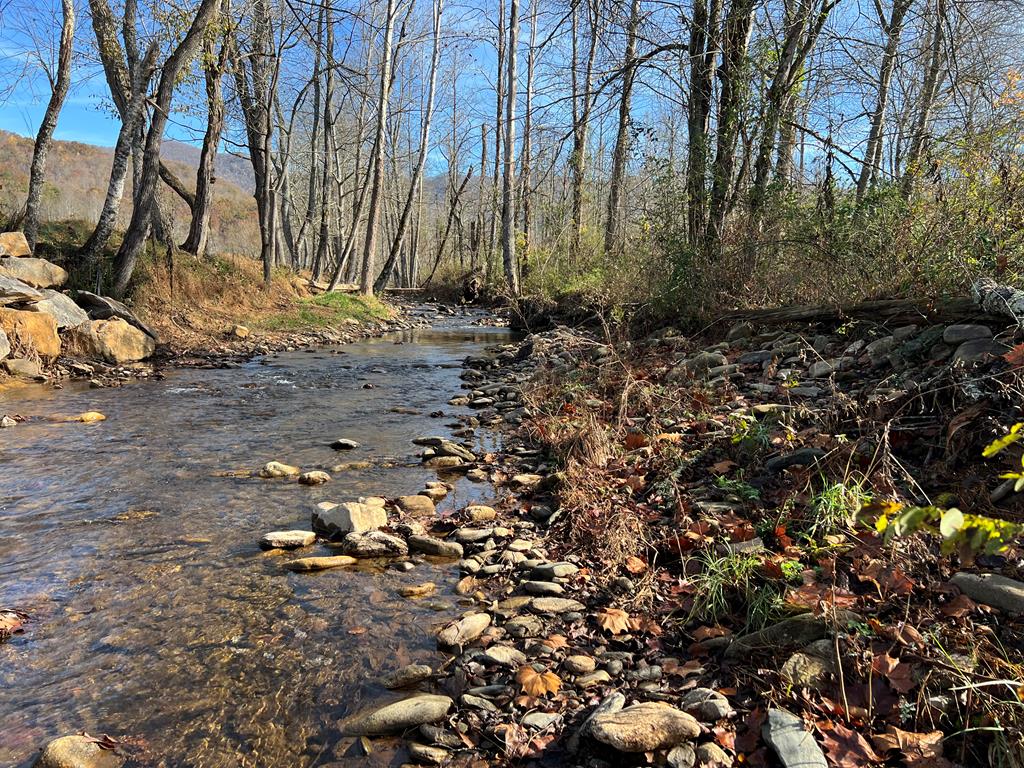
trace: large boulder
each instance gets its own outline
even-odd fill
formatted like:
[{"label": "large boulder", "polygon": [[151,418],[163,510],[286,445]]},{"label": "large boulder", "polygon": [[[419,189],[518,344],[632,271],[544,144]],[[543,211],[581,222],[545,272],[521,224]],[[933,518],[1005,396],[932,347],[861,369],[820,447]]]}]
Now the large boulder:
[{"label": "large boulder", "polygon": [[57,323],[51,315],[29,311],[0,308],[0,327],[14,346],[19,347],[24,351],[33,351],[42,358],[53,359],[60,355],[61,342],[57,332]]},{"label": "large boulder", "polygon": [[157,334],[137,317],[126,305],[112,298],[100,296],[87,291],[79,290],[76,295],[76,300],[79,305],[88,312],[91,319],[98,320],[104,320],[114,318],[119,318],[141,330],[156,341],[158,338]]},{"label": "large boulder", "polygon": [[64,269],[43,259],[0,257],[0,275],[16,279],[36,288],[53,288],[61,286],[68,280],[68,274]]},{"label": "large boulder", "polygon": [[144,360],[151,356],[155,350],[155,340],[139,329],[119,318],[115,317],[108,320],[92,320],[74,327],[67,335],[72,348],[75,352],[84,356],[105,361],[112,364],[122,364]]},{"label": "large boulder", "polygon": [[387,514],[383,506],[374,505],[357,502],[347,502],[340,504],[321,502],[312,515],[312,526],[315,531],[329,537],[338,538],[353,532],[359,533],[374,530],[387,525]]},{"label": "large boulder", "polygon": [[0,234],[0,256],[26,257],[33,255],[26,238],[22,232],[4,232]]},{"label": "large boulder", "polygon": [[42,294],[37,290],[20,280],[4,275],[0,275],[0,306],[16,304],[24,304],[38,301],[42,298]]},{"label": "large boulder", "polygon": [[73,328],[89,321],[87,313],[82,309],[70,298],[64,294],[50,289],[44,289],[41,293],[41,298],[27,308],[31,311],[40,312],[53,316],[59,329]]}]

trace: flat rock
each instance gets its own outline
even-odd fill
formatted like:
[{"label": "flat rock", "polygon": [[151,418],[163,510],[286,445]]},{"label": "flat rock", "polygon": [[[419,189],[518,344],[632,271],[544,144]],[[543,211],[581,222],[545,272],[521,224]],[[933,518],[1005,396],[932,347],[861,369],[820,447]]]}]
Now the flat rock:
[{"label": "flat rock", "polygon": [[801,719],[787,711],[775,708],[768,708],[767,717],[762,729],[762,737],[775,753],[784,768],[828,768],[828,764],[819,746],[811,733],[806,730]]},{"label": "flat rock", "polygon": [[293,549],[311,545],[315,540],[316,536],[312,531],[296,530],[281,530],[267,533],[261,538],[260,543],[263,548],[268,549]]},{"label": "flat rock", "polygon": [[437,639],[440,644],[451,647],[462,646],[480,637],[491,624],[491,618],[489,614],[483,613],[475,613],[450,623],[437,632]]},{"label": "flat rock", "polygon": [[986,362],[994,359],[1006,353],[1009,349],[1006,345],[990,339],[980,338],[963,342],[956,349],[953,355],[953,362],[968,364]]},{"label": "flat rock", "polygon": [[725,718],[731,717],[735,713],[728,700],[724,695],[712,689],[706,688],[695,688],[686,692],[680,700],[679,707],[689,714],[706,723],[713,723]]},{"label": "flat rock", "polygon": [[585,606],[578,601],[572,599],[557,597],[538,597],[531,600],[529,605],[530,609],[536,613],[545,614],[560,614],[572,611],[581,611],[585,610]]},{"label": "flat rock", "polygon": [[691,716],[663,702],[645,702],[625,708],[618,712],[608,713],[595,716],[590,725],[590,735],[596,740],[622,752],[636,753],[671,748],[683,742],[696,738],[701,730],[699,723]]},{"label": "flat rock", "polygon": [[447,541],[439,539],[426,535],[413,535],[408,537],[408,543],[410,550],[440,557],[462,558],[464,553],[462,545],[456,542]]},{"label": "flat rock", "polygon": [[80,735],[71,735],[58,738],[49,743],[34,764],[34,768],[114,768],[123,764],[123,760],[115,752],[102,748],[92,740]]},{"label": "flat rock", "polygon": [[518,668],[526,664],[527,658],[522,652],[512,647],[503,645],[491,645],[484,651],[483,656],[486,660],[494,664],[501,666]]},{"label": "flat rock", "polygon": [[356,502],[345,502],[341,504],[335,504],[331,502],[320,502],[311,516],[313,530],[331,537],[340,537],[348,533],[369,531],[388,525],[387,513],[384,508],[373,504]]},{"label": "flat rock", "polygon": [[961,572],[954,575],[950,581],[969,597],[977,602],[1006,611],[1013,614],[1024,614],[1024,583],[996,574],[977,574]]},{"label": "flat rock", "polygon": [[318,556],[295,559],[284,564],[285,568],[291,571],[300,572],[311,572],[352,565],[358,562],[358,559],[345,555],[338,555],[336,556]]},{"label": "flat rock", "polygon": [[68,273],[62,268],[43,259],[28,257],[0,257],[0,275],[16,279],[36,288],[52,288],[64,285],[68,278]]},{"label": "flat rock", "polygon": [[72,328],[90,321],[86,312],[79,307],[71,298],[62,293],[49,289],[43,289],[41,293],[41,299],[32,304],[27,308],[31,311],[41,312],[52,316],[56,322],[58,329]]},{"label": "flat rock", "polygon": [[433,670],[429,665],[417,664],[411,664],[384,676],[379,680],[382,686],[389,689],[397,689],[410,687],[428,679],[433,675]]},{"label": "flat rock", "polygon": [[43,298],[43,293],[20,280],[0,274],[0,306],[12,304],[26,304],[36,302]]},{"label": "flat rock", "polygon": [[[758,631],[738,638],[729,645],[725,652],[725,658],[730,659],[741,658],[760,651],[787,648],[801,647],[828,636],[831,630],[831,621],[810,612],[789,618]],[[834,619],[838,627],[843,627],[854,621],[859,621],[860,617],[851,611],[837,610]]]},{"label": "flat rock", "polygon": [[357,532],[350,532],[342,540],[340,548],[345,554],[360,558],[378,558],[403,557],[408,554],[408,546],[401,538],[376,530]]},{"label": "flat rock", "polygon": [[7,374],[14,377],[23,378],[36,378],[42,376],[42,369],[38,361],[33,359],[19,358],[11,358],[0,361],[0,368]]},{"label": "flat rock", "polygon": [[550,581],[557,578],[567,578],[576,574],[580,570],[577,566],[568,562],[553,562],[541,564],[532,569],[532,577],[537,580]]},{"label": "flat rock", "polygon": [[492,507],[484,505],[471,505],[465,508],[465,513],[469,519],[474,522],[485,522],[495,520],[497,512]]},{"label": "flat rock", "polygon": [[993,330],[987,326],[978,324],[955,324],[946,327],[943,332],[942,337],[942,341],[951,345],[958,345],[970,340],[981,339],[991,339],[993,336]]},{"label": "flat rock", "polygon": [[398,507],[407,514],[414,515],[433,515],[437,512],[434,502],[429,498],[419,494],[402,496],[398,497],[395,502]]},{"label": "flat rock", "polygon": [[418,763],[432,765],[442,765],[449,761],[451,754],[449,750],[442,747],[431,745],[427,745],[415,742],[408,742],[406,746],[412,759]]},{"label": "flat rock", "polygon": [[453,703],[451,698],[440,695],[425,694],[392,703],[370,711],[352,716],[339,724],[341,731],[344,735],[384,735],[398,732],[427,723],[435,723],[444,719]]}]

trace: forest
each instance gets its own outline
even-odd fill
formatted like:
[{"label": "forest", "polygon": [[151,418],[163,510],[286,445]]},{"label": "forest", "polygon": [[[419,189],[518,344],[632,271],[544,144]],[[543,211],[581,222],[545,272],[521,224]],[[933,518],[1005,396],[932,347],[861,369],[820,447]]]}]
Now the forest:
[{"label": "forest", "polygon": [[[95,0],[80,8],[68,0],[58,9],[10,0],[2,8],[10,55],[0,76],[8,96],[30,81],[47,108],[38,127],[25,203],[4,214],[34,241],[38,232],[49,147],[69,92],[91,77],[97,104],[119,123],[104,204],[74,259],[117,295],[125,295],[146,244],[204,256],[218,156],[237,155],[251,163],[259,242],[252,245],[268,282],[273,270],[309,270],[315,282],[357,284],[364,294],[478,273],[497,293],[580,294],[613,305],[645,304],[695,315],[712,308],[960,292],[978,275],[1013,276],[1020,257],[1022,222],[1020,4],[1011,0],[981,3],[952,0],[790,0],[689,2],[504,0],[480,8],[414,0],[357,4],[211,0],[200,4]],[[160,158],[167,126],[202,149],[195,178],[184,178]],[[176,227],[167,211],[172,197],[185,203],[189,219]],[[115,248],[111,239],[121,206],[132,210]]]}]

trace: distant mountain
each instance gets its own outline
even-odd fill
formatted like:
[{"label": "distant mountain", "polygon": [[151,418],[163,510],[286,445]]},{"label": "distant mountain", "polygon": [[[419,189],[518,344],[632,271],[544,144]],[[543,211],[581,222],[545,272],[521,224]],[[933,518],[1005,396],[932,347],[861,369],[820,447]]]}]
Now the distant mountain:
[{"label": "distant mountain", "polygon": [[[112,162],[112,149],[75,142],[54,141],[47,164],[47,178],[43,189],[42,218],[46,221],[82,220],[94,223],[102,207]],[[213,250],[248,255],[259,254],[259,239],[251,172],[246,177],[241,167],[249,161],[227,155],[219,155],[211,223],[211,246]],[[10,219],[24,205],[34,140],[0,130],[0,223]],[[194,189],[199,150],[177,142],[167,142],[164,157],[166,162],[190,189]],[[177,236],[183,240],[188,231],[189,209],[174,193],[161,185],[161,197],[168,202]],[[119,227],[126,226],[131,214],[130,194],[126,192],[119,217]]]},{"label": "distant mountain", "polygon": [[[216,160],[216,178],[221,179],[226,179],[245,191],[250,192],[256,188],[251,164],[248,158],[226,153],[218,153]],[[193,169],[198,167],[201,151],[199,147],[175,141],[163,141],[161,156],[167,161],[172,161],[186,165]]]}]

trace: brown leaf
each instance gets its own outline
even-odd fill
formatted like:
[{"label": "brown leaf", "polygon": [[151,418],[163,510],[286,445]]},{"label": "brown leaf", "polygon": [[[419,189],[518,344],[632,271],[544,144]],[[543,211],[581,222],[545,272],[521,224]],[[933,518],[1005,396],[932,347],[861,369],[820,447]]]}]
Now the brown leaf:
[{"label": "brown leaf", "polygon": [[859,571],[858,576],[860,581],[874,583],[881,597],[892,595],[906,596],[910,594],[915,586],[915,582],[907,576],[900,568],[877,559],[868,561]]},{"label": "brown leaf", "polygon": [[647,570],[647,563],[639,557],[630,555],[632,556],[627,557],[625,563],[626,570],[630,573],[635,575],[643,573]]},{"label": "brown leaf", "polygon": [[702,642],[709,639],[731,635],[731,630],[718,626],[713,627],[707,626],[703,626],[696,629],[691,633],[696,642]]},{"label": "brown leaf", "polygon": [[1020,366],[1024,365],[1024,343],[1016,345],[1003,355],[1003,359],[1013,366]]},{"label": "brown leaf", "polygon": [[897,692],[905,694],[917,687],[917,682],[913,676],[913,665],[903,662],[887,654],[883,654],[873,657],[872,662],[872,668],[875,673],[884,676]]},{"label": "brown leaf", "polygon": [[785,599],[787,605],[796,608],[814,610],[821,604],[843,608],[851,608],[857,603],[857,597],[848,591],[825,585],[810,583],[788,592]]},{"label": "brown leaf", "polygon": [[541,641],[545,645],[554,650],[558,650],[567,646],[569,641],[562,635],[554,634]]},{"label": "brown leaf", "polygon": [[723,475],[729,473],[734,467],[738,466],[736,462],[729,460],[723,460],[712,465],[711,470],[713,473]]},{"label": "brown leaf", "polygon": [[642,433],[638,432],[631,432],[626,435],[625,444],[627,451],[630,451],[647,446],[650,443],[648,437]]},{"label": "brown leaf", "polygon": [[610,607],[603,610],[595,615],[598,624],[605,630],[615,634],[621,634],[629,631],[630,627],[629,620],[629,614],[624,610]]},{"label": "brown leaf", "polygon": [[839,768],[859,768],[870,763],[881,763],[885,761],[876,754],[868,740],[858,733],[837,722],[821,730],[823,743],[827,751],[831,763]]},{"label": "brown leaf", "polygon": [[942,745],[943,735],[941,731],[934,731],[927,733],[908,732],[890,725],[885,734],[877,734],[872,737],[875,747],[881,751],[900,751],[908,768],[951,768],[953,764],[942,756]]},{"label": "brown leaf", "polygon": [[977,604],[970,598],[967,595],[961,594],[955,598],[942,606],[941,611],[945,616],[955,618],[962,618],[970,614],[977,608]]},{"label": "brown leaf", "polygon": [[537,672],[531,665],[525,665],[519,669],[516,675],[516,680],[520,685],[524,693],[532,697],[539,697],[549,693],[556,694],[561,687],[561,679],[554,673],[548,670]]},{"label": "brown leaf", "polygon": [[5,641],[14,634],[21,631],[25,617],[21,612],[13,611],[0,611],[0,642]]}]

